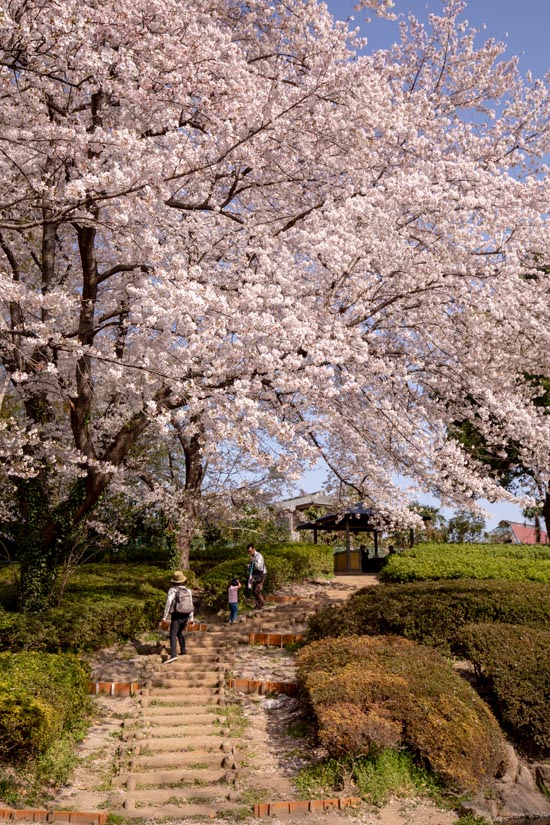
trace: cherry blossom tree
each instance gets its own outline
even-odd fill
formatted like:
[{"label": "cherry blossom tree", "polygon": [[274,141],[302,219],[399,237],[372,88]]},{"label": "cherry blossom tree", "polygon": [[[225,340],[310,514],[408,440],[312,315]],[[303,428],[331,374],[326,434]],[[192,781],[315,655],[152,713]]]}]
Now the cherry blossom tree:
[{"label": "cherry blossom tree", "polygon": [[[124,0],[114,5],[103,0],[13,0],[4,6],[0,47],[2,118],[0,145],[0,286],[2,306],[0,353],[7,385],[0,424],[6,506],[18,532],[22,605],[26,610],[44,607],[64,548],[95,514],[106,490],[122,490],[145,471],[138,457],[144,443],[179,438],[185,457],[185,496],[173,499],[191,530],[206,466],[222,468],[227,451],[239,450],[253,464],[290,477],[322,454],[337,477],[406,524],[414,517],[391,479],[396,471],[415,478],[422,488],[470,505],[476,496],[502,496],[502,490],[446,431],[448,423],[467,417],[465,397],[473,396],[486,424],[520,440],[534,458],[548,442],[548,421],[530,401],[531,389],[516,379],[529,368],[548,376],[548,275],[520,279],[547,250],[548,187],[543,160],[548,147],[549,93],[543,81],[524,82],[496,42],[481,44],[460,20],[464,4],[452,0],[427,31],[412,19],[395,49],[367,54],[356,32],[333,20],[317,1]],[[390,4],[368,2],[382,12]]]}]

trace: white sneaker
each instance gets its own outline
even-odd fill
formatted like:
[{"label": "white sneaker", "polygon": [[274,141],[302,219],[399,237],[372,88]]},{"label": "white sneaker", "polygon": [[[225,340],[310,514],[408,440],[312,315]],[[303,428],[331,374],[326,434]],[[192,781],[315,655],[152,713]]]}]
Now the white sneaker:
[{"label": "white sneaker", "polygon": [[164,663],[167,664],[171,663],[177,660],[177,658],[179,657],[175,656],[167,659]]}]

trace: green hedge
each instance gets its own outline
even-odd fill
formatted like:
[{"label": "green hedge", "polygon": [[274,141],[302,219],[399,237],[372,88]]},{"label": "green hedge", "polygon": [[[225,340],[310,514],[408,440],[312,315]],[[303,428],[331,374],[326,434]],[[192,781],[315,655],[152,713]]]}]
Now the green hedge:
[{"label": "green hedge", "polygon": [[[78,569],[68,583],[61,607],[53,608],[40,615],[15,613],[10,600],[3,604],[12,610],[0,610],[0,650],[59,651],[93,651],[133,637],[138,633],[155,627],[162,613],[172,572],[151,565],[85,564]],[[194,574],[188,573],[190,585],[195,586]]]},{"label": "green hedge", "polygon": [[519,581],[532,581],[550,583],[550,546],[471,544],[445,544],[419,544],[401,554],[391,556],[380,573],[380,580],[386,582],[408,582],[424,580],[455,579],[509,579]]},{"label": "green hedge", "polygon": [[465,625],[459,631],[453,647],[455,654],[463,656],[473,663],[481,692],[486,698],[503,727],[527,755],[538,759],[549,758],[550,752],[550,632],[542,629],[516,625],[483,623]]},{"label": "green hedge", "polygon": [[133,637],[138,633],[152,627],[158,622],[164,603],[164,596],[154,596],[147,600],[132,599],[128,597],[91,603],[68,603],[64,607],[52,609],[40,615],[0,612],[0,650],[57,652],[62,651],[93,651]]},{"label": "green hedge", "polygon": [[467,623],[496,622],[544,628],[550,624],[550,585],[532,582],[459,580],[460,581],[418,582],[407,584],[391,584],[365,588],[357,593],[342,607],[322,610],[310,619],[308,635],[311,640],[334,636],[391,634],[398,635],[426,644],[449,650],[457,629]]},{"label": "green hedge", "polygon": [[471,686],[454,671],[450,663],[436,651],[398,637],[379,636],[328,639],[307,645],[298,655],[298,683],[308,698],[317,719],[319,740],[331,756],[361,757],[383,748],[407,749],[441,778],[447,787],[458,792],[478,790],[501,772],[506,763],[505,741],[493,715]]},{"label": "green hedge", "polygon": [[73,656],[64,654],[25,653],[21,654],[1,653],[0,658],[0,753],[11,761],[25,761],[44,752],[59,738],[63,731],[80,721],[85,713],[89,702],[88,690],[89,674],[87,667]]}]

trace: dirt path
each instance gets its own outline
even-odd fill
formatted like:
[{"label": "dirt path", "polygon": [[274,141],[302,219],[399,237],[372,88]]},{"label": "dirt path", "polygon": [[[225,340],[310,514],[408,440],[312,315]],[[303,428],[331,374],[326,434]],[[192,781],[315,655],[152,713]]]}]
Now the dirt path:
[{"label": "dirt path", "polygon": [[[226,797],[226,811],[222,818],[215,818],[216,802],[209,810],[207,804],[183,817],[177,816],[177,808],[163,813],[178,825],[196,825],[197,817],[206,816],[213,824],[239,819],[260,822],[246,813],[254,802],[296,799],[296,793],[291,780],[298,770],[319,755],[306,739],[295,736],[300,727],[300,706],[295,698],[287,696],[241,694],[226,697],[230,707],[237,707],[246,724],[240,732],[237,725],[232,740],[238,768]],[[140,713],[137,697],[125,699],[98,697],[98,717],[79,749],[81,763],[68,786],[61,789],[50,807],[55,809],[123,811],[125,787],[120,784],[121,757],[126,745],[121,739]],[[280,610],[275,607],[230,628],[218,627],[201,639],[194,633],[192,650],[197,662],[193,672],[209,657],[208,650],[214,636],[225,645],[228,638],[232,652],[231,674],[239,678],[278,681],[293,681],[295,674],[294,657],[282,649],[259,648],[233,642],[243,641],[243,631],[268,625],[272,627],[283,621],[297,627],[299,613]],[[393,800],[379,810],[365,806],[357,810],[270,818],[271,825],[289,825],[321,822],[325,825],[355,825],[450,825],[458,819],[455,814],[419,800]],[[121,649],[101,652],[94,661],[94,678],[111,681],[131,681],[149,679],[150,684],[166,685],[166,675],[154,682],[162,671],[160,652],[137,653],[135,647],[129,645]],[[342,602],[358,588],[378,583],[375,576],[340,576],[332,582],[317,582],[286,588],[285,595],[297,597],[315,607],[325,602]],[[134,792],[134,801],[126,812],[128,816],[139,816],[143,822],[153,822],[158,818],[148,805],[154,793],[144,792],[141,797]],[[164,770],[158,741],[148,739],[143,750],[143,760],[153,759],[157,771]],[[164,800],[173,806],[176,794],[173,790]],[[206,788],[199,788],[204,800],[213,798]],[[182,689],[175,680],[171,685],[175,696]],[[196,803],[201,794],[197,791],[193,797]],[[190,658],[185,664],[189,668],[192,664]],[[184,690],[193,690],[188,683]],[[203,754],[200,764],[207,758]]]}]

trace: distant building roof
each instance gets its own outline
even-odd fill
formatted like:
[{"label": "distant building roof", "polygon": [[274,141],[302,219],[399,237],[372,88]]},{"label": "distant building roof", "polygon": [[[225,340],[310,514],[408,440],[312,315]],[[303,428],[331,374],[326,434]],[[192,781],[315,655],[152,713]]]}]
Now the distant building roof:
[{"label": "distant building roof", "polygon": [[[517,544],[536,544],[537,540],[536,531],[534,526],[508,521],[501,521],[497,527],[493,529],[490,533],[497,536],[504,534],[509,534],[512,543]],[[549,544],[547,532],[541,529],[540,532],[540,544]]]},{"label": "distant building roof", "polygon": [[348,530],[353,533],[369,531],[372,532],[381,530],[381,516],[372,508],[365,507],[363,504],[358,504],[335,513],[331,513],[320,517],[312,522],[305,522],[297,526],[297,530],[305,530],[309,529],[316,530],[341,531]]},{"label": "distant building roof", "polygon": [[299,509],[305,509],[311,506],[334,506],[334,499],[320,492],[315,492],[306,494],[274,503],[274,507],[279,510],[287,511],[291,511]]}]

